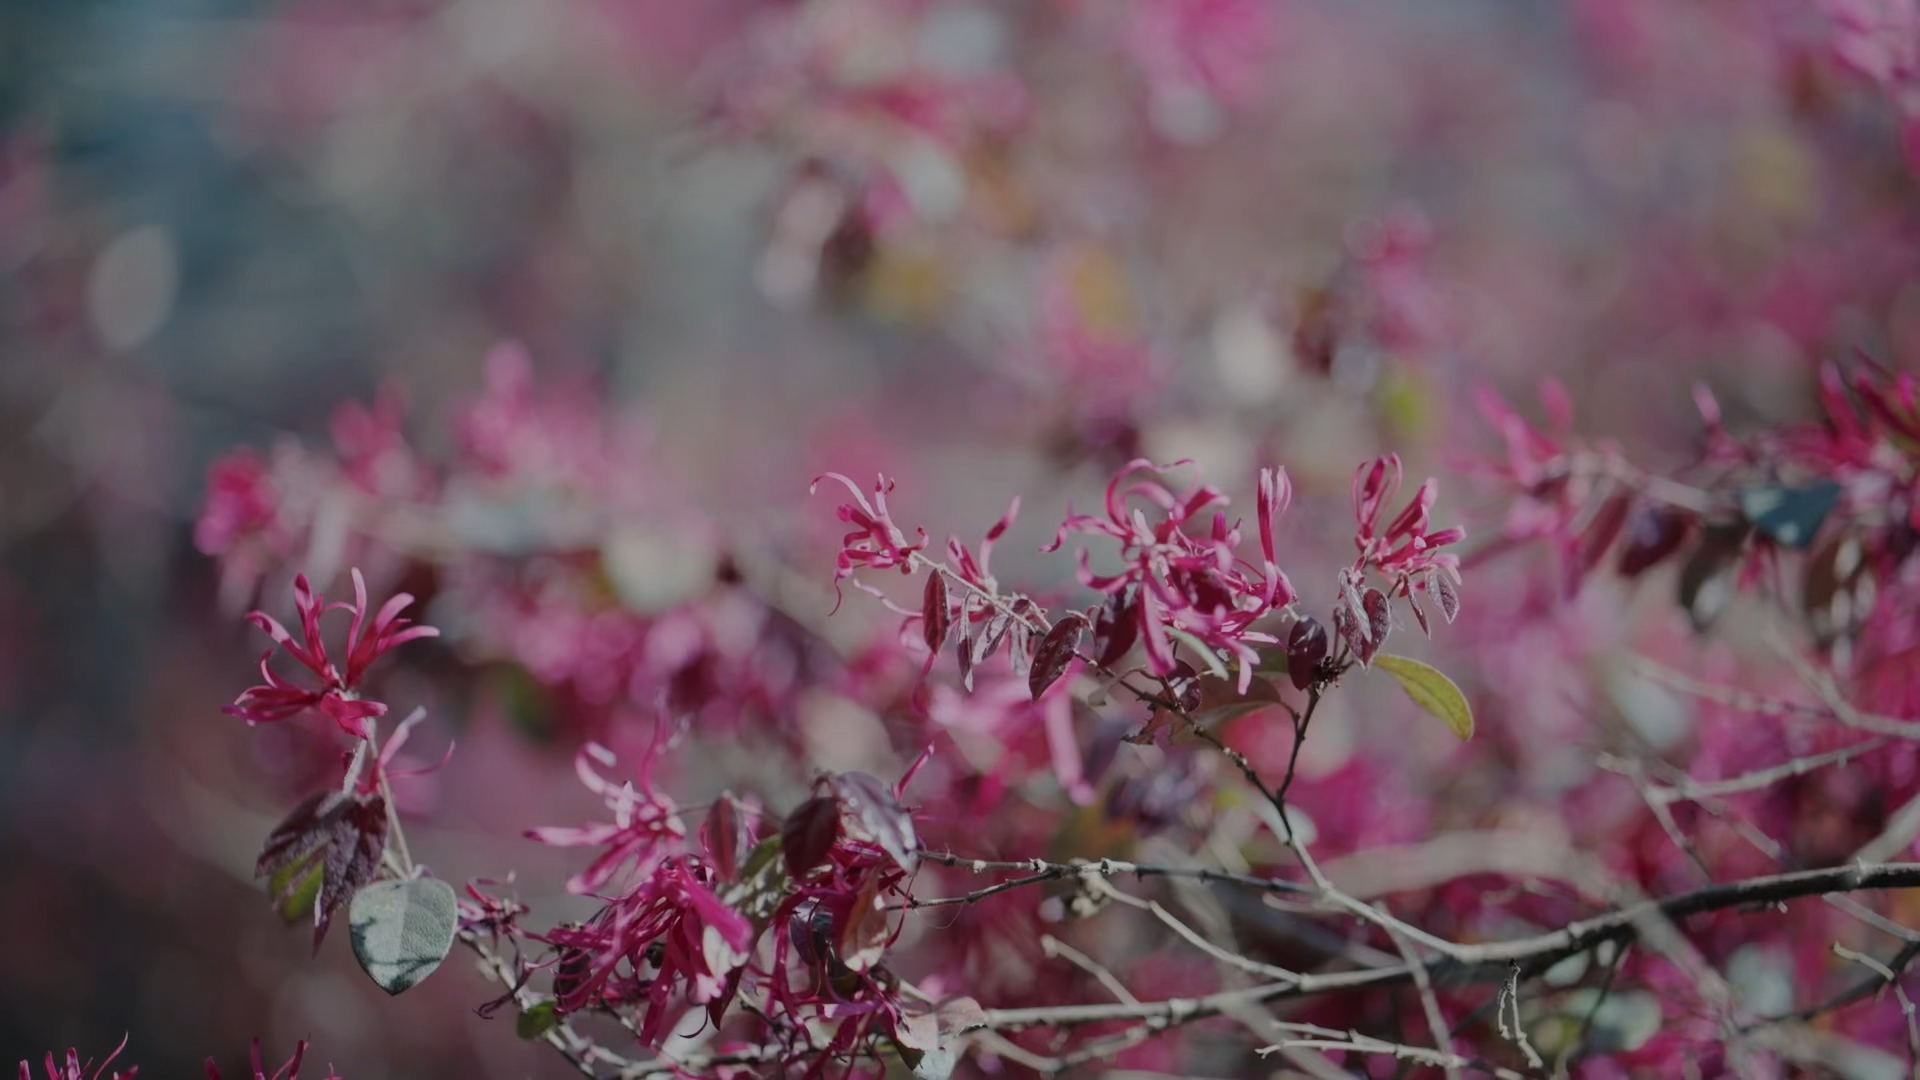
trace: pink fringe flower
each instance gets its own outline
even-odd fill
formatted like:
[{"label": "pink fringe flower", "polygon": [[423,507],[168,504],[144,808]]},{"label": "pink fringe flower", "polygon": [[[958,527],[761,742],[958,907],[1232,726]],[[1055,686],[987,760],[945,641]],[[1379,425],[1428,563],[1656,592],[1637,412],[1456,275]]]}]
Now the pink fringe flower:
[{"label": "pink fringe flower", "polygon": [[[317,687],[304,687],[275,673],[269,665],[274,650],[263,652],[260,663],[264,683],[245,690],[225,711],[252,724],[277,722],[317,709],[355,738],[367,738],[366,718],[384,716],[387,705],[361,697],[359,689],[370,665],[383,653],[410,640],[439,636],[438,628],[413,625],[399,614],[414,601],[410,593],[395,594],[368,620],[368,601],[364,577],[354,568],[355,602],[327,605],[302,574],[295,577],[294,591],[303,640],[298,641],[276,620],[262,611],[253,611],[248,618],[289,655],[320,680]],[[352,616],[346,643],[346,664],[344,674],[335,666],[321,637],[320,616],[334,609],[348,610]]]}]

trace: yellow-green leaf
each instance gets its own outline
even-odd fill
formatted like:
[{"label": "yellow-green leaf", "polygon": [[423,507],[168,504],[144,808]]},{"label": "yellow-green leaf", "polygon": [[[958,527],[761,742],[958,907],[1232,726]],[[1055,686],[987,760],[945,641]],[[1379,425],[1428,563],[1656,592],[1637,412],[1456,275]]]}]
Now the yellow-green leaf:
[{"label": "yellow-green leaf", "polygon": [[290,925],[314,921],[314,907],[323,877],[324,859],[316,857],[302,862],[293,863],[277,871],[269,877],[268,890],[281,917]]},{"label": "yellow-green leaf", "polygon": [[1442,720],[1463,741],[1470,739],[1474,731],[1474,722],[1468,702],[1456,684],[1441,671],[1422,662],[1398,655],[1382,654],[1374,658],[1373,667],[1391,676],[1418,706]]},{"label": "yellow-green leaf", "polygon": [[1174,626],[1165,626],[1164,631],[1174,640],[1187,646],[1195,655],[1197,661],[1204,664],[1208,673],[1223,679],[1231,678],[1230,673],[1218,653],[1193,634]]}]

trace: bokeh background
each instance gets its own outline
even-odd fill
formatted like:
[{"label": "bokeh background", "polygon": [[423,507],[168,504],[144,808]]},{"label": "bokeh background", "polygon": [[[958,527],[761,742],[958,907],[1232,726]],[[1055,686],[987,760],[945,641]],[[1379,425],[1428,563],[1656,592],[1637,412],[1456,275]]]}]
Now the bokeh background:
[{"label": "bokeh background", "polygon": [[[1581,428],[1653,468],[1686,459],[1699,430],[1690,384],[1710,382],[1734,423],[1809,415],[1814,364],[1861,350],[1900,366],[1920,360],[1920,238],[1907,111],[1920,108],[1913,5],[1749,0],[543,0],[13,0],[0,6],[0,1062],[74,1045],[101,1055],[127,1033],[144,1075],[188,1076],[208,1052],[237,1063],[257,1033],[279,1054],[305,1035],[349,1078],[561,1076],[567,1070],[470,1009],[490,995],[464,966],[391,1003],[366,983],[337,939],[319,957],[270,917],[248,873],[253,848],[293,795],[274,763],[293,750],[222,715],[261,644],[239,619],[253,584],[224,582],[192,536],[208,462],[237,446],[326,445],[336,405],[389,393],[422,455],[442,453],[498,342],[521,342],[543,383],[576,385],[640,442],[630,479],[813,587],[800,603],[825,616],[832,506],[805,493],[819,471],[899,474],[902,520],[975,537],[1017,491],[1029,509],[996,566],[1002,579],[1061,580],[1065,566],[1034,553],[1069,496],[1087,503],[1119,460],[1189,456],[1243,500],[1259,463],[1285,462],[1303,491],[1291,541],[1308,567],[1339,555],[1352,464],[1387,448],[1446,479],[1442,519],[1499,524],[1461,465],[1494,443],[1469,399],[1491,385],[1528,408],[1543,375],[1566,384]],[[456,633],[396,677],[396,694],[430,701],[461,746],[414,841],[448,878],[519,871],[551,882],[574,863],[517,831],[584,815],[567,737],[504,708]],[[1484,692],[1550,711],[1564,703],[1491,647]],[[1524,558],[1473,576],[1468,594],[1494,610],[1532,603]]]}]

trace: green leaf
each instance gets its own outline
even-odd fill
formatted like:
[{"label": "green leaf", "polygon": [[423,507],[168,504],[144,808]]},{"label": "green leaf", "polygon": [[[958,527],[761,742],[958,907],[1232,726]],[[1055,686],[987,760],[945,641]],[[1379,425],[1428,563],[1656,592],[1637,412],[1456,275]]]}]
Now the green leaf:
[{"label": "green leaf", "polygon": [[275,909],[290,926],[313,921],[314,906],[323,877],[324,860],[317,854],[304,862],[291,864],[273,873],[268,881],[269,895],[274,898]]},{"label": "green leaf", "polygon": [[1443,721],[1463,741],[1470,739],[1474,731],[1474,721],[1467,701],[1457,685],[1442,672],[1422,662],[1394,654],[1380,654],[1373,660],[1373,666],[1394,678],[1417,705]]},{"label": "green leaf", "polygon": [[1198,661],[1204,663],[1207,672],[1223,679],[1231,678],[1230,672],[1217,652],[1208,646],[1196,636],[1189,632],[1174,626],[1165,626],[1164,631],[1174,640],[1189,647],[1195,655]]},{"label": "green leaf", "polygon": [[538,1039],[560,1025],[561,1018],[557,1012],[555,1002],[549,1000],[541,1002],[523,1011],[516,1019],[516,1032],[522,1039],[533,1040]]},{"label": "green leaf", "polygon": [[445,881],[423,878],[408,881],[382,880],[362,888],[352,899],[349,912],[353,951],[364,971],[389,994],[398,994],[414,986],[436,970],[452,948],[457,922],[457,908],[454,891]]}]

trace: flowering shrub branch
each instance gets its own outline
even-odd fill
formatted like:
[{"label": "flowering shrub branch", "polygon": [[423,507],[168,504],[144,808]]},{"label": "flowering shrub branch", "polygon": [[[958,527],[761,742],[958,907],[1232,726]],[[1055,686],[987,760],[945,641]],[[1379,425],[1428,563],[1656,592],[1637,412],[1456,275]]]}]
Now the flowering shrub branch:
[{"label": "flowering shrub branch", "polygon": [[[1837,947],[1868,975],[1796,1011],[1743,1007],[1697,937],[1761,907],[1818,896],[1876,927],[1900,927],[1848,895],[1920,886],[1920,864],[1898,861],[1920,831],[1920,798],[1846,858],[1794,866],[1753,805],[1904,747],[1912,723],[1847,700],[1834,681],[1843,640],[1870,658],[1888,655],[1869,611],[1828,618],[1813,658],[1782,645],[1815,703],[1724,687],[1647,661],[1643,668],[1676,690],[1742,714],[1822,720],[1866,735],[1696,776],[1639,753],[1598,754],[1601,775],[1627,781],[1654,831],[1708,881],[1643,876],[1574,851],[1439,836],[1371,849],[1331,836],[1330,789],[1302,765],[1318,717],[1376,671],[1464,740],[1476,730],[1467,692],[1431,666],[1388,651],[1409,620],[1426,634],[1461,617],[1462,527],[1437,524],[1438,484],[1429,478],[1402,501],[1403,463],[1391,454],[1360,465],[1351,484],[1354,552],[1316,589],[1287,567],[1282,523],[1296,495],[1284,469],[1259,472],[1249,538],[1221,490],[1140,459],[1115,470],[1098,514],[1066,513],[1046,551],[1083,537],[1072,559],[1083,607],[1002,586],[991,566],[1021,507],[1017,498],[975,546],[949,539],[941,558],[923,530],[898,523],[893,481],[821,476],[849,491],[831,582],[876,596],[898,627],[807,676],[911,724],[889,780],[857,769],[817,773],[805,791],[718,791],[696,818],[667,783],[705,737],[737,731],[784,749],[804,684],[766,667],[828,651],[821,628],[786,624],[726,551],[706,561],[711,576],[653,612],[580,606],[583,593],[512,584],[538,560],[561,583],[607,572],[613,561],[557,562],[570,532],[514,556],[433,548],[447,612],[560,608],[587,625],[604,671],[518,653],[575,711],[578,780],[606,808],[601,821],[527,827],[528,840],[582,852],[566,888],[590,903],[591,917],[548,924],[494,882],[442,883],[410,852],[393,784],[437,767],[403,763],[421,709],[382,736],[377,659],[440,631],[406,621],[407,593],[380,602],[356,568],[353,602],[328,604],[303,575],[292,581],[298,636],[263,611],[248,616],[297,671],[265,673],[228,711],[252,724],[314,722],[341,745],[339,781],[307,796],[267,838],[257,866],[281,915],[314,925],[316,947],[343,906],[354,923],[356,959],[388,993],[416,986],[458,945],[502,991],[480,1015],[509,1011],[520,1034],[549,1044],[583,1076],[944,1075],[1010,1063],[1048,1076],[1140,1053],[1194,1025],[1242,1024],[1248,1054],[1373,1056],[1458,1072],[1537,1076],[1552,1061],[1605,1067],[1627,1035],[1617,1011],[1652,984],[1717,1020],[1671,1041],[1636,1034],[1636,1061],[1709,1044],[1731,1064],[1778,1052],[1792,1026],[1839,1014],[1899,979],[1915,956]],[[1866,551],[1831,574],[1894,597],[1903,584],[1869,574],[1895,566],[1910,515],[1873,501],[1914,485],[1903,383],[1855,382],[1865,413],[1834,405],[1828,426],[1734,440],[1704,397],[1709,449],[1695,475],[1658,479],[1560,432],[1550,438],[1488,399],[1508,456],[1490,470],[1519,493],[1496,545],[1548,538],[1582,580],[1610,556],[1628,579],[1684,556],[1679,598],[1695,626],[1710,624],[1696,564],[1757,589],[1783,561],[1848,537]],[[1226,775],[1253,794],[1239,854],[1112,852],[1094,834],[1002,832],[992,811],[1013,789],[1152,838],[1201,797],[1235,799]],[[1098,957],[1040,926],[1131,917],[1162,952],[1205,977],[1158,995],[1140,995]],[[989,939],[944,935],[942,918],[1013,934],[994,948],[1038,948],[1033,964],[1068,959],[1084,979],[1024,993],[981,967]],[[434,495],[460,486],[420,465],[408,501],[415,524],[441,512]],[[1730,859],[1695,811],[1727,824],[1776,865]],[[744,653],[723,644],[721,613],[749,614]],[[918,607],[897,604],[875,575],[917,579]],[[472,466],[492,478],[515,473],[512,452],[494,450]],[[1117,757],[1128,744],[1161,763],[1153,773],[1124,773]],[[1396,996],[1417,1006],[1388,1029],[1371,1010]],[[329,651],[326,615],[346,612],[345,647]],[[655,667],[656,640],[684,642],[677,666]],[[1273,918],[1284,918],[1286,948],[1256,945]],[[501,641],[472,630],[455,647],[494,653]],[[513,422],[496,418],[488,446],[514,446]],[[622,691],[607,699],[587,692],[609,669]],[[976,830],[952,829],[943,806],[957,805]],[[606,1037],[593,1018],[612,1019],[632,1046]],[[569,481],[534,473],[534,489]]]}]

